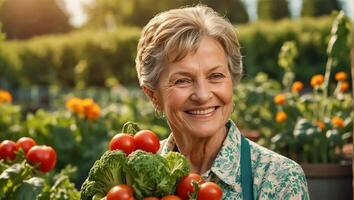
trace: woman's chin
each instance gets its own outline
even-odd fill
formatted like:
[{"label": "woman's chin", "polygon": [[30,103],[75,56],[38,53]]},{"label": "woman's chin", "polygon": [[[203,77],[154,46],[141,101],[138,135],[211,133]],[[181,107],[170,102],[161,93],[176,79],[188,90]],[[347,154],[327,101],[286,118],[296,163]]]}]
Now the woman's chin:
[{"label": "woman's chin", "polygon": [[195,124],[193,125],[191,130],[189,131],[191,135],[194,135],[195,137],[202,138],[206,138],[212,136],[219,133],[217,132],[220,132],[220,128],[216,128],[215,124],[207,123],[209,124]]}]

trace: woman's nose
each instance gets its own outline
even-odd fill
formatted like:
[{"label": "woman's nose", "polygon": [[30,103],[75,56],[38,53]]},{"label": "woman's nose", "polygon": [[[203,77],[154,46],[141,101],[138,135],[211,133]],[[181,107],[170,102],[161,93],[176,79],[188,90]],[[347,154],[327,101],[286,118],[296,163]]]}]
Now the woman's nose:
[{"label": "woman's nose", "polygon": [[212,93],[208,84],[206,80],[200,80],[196,81],[194,86],[193,88],[193,92],[191,96],[191,98],[193,101],[197,101],[201,103],[203,103],[211,99],[212,95]]}]

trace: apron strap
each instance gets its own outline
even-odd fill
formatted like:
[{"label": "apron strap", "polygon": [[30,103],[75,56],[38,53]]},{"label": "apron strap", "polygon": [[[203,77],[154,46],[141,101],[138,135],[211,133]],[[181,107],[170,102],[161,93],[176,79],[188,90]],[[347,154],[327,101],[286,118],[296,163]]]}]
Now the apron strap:
[{"label": "apron strap", "polygon": [[242,192],[243,200],[253,200],[253,179],[251,167],[251,162],[250,147],[249,143],[243,135],[241,135],[241,183]]}]

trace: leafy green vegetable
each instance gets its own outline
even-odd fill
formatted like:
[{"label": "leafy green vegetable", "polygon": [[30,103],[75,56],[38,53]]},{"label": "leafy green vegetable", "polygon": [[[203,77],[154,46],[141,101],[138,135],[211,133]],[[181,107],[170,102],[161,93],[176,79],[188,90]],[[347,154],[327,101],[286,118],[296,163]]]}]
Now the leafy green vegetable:
[{"label": "leafy green vegetable", "polygon": [[168,163],[170,170],[170,174],[167,178],[169,179],[169,185],[171,186],[175,186],[180,179],[184,176],[188,174],[190,170],[190,167],[188,162],[186,158],[181,154],[177,152],[169,152],[164,156]]},{"label": "leafy green vegetable", "polygon": [[137,150],[129,155],[127,161],[126,170],[127,180],[127,184],[133,187],[134,192],[136,199],[142,199],[145,197],[152,196],[161,197],[170,194],[174,193],[177,181],[189,172],[189,166],[187,161],[184,156],[176,152],[168,154],[165,158],[160,155],[147,152],[141,150]]},{"label": "leafy green vegetable", "polygon": [[154,154],[140,150],[137,150],[129,155],[128,158],[127,166],[126,170],[127,174],[127,181],[128,185],[132,186],[137,199],[142,199],[143,197],[154,196],[160,196],[156,194],[158,190],[157,186],[163,179],[165,177],[169,175],[169,167],[167,162],[161,155]]},{"label": "leafy green vegetable", "polygon": [[81,200],[85,200],[104,197],[111,187],[116,185],[125,183],[125,175],[123,169],[126,163],[126,158],[124,153],[118,149],[114,151],[108,151],[103,154],[100,159],[96,161],[90,170],[88,177],[84,182],[81,188]]}]

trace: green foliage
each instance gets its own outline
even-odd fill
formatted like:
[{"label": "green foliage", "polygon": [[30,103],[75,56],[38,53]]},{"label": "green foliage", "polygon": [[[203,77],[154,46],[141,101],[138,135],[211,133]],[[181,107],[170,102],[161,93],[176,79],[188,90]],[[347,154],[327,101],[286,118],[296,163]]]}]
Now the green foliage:
[{"label": "green foliage", "polygon": [[[45,85],[76,86],[80,88],[87,86],[106,86],[117,83],[137,86],[138,81],[136,77],[135,66],[136,47],[141,29],[120,27],[113,31],[80,31],[65,35],[51,36],[34,39],[23,42],[3,42],[3,48],[7,51],[0,51],[0,83],[9,87],[13,87],[33,85]],[[272,79],[282,80],[282,72],[277,69],[278,57],[277,53],[285,41],[291,40],[296,42],[299,54],[295,60],[294,71],[296,75],[296,79],[304,81],[309,79],[312,74],[320,73],[326,62],[326,52],[332,17],[326,17],[315,19],[307,18],[296,21],[285,20],[278,22],[258,22],[246,25],[241,25],[237,27],[241,44],[246,76],[254,76],[259,72],[266,72]],[[350,61],[346,58],[339,58],[337,66],[348,66]],[[350,46],[350,40],[346,45]]]},{"label": "green foliage", "polygon": [[258,4],[257,8],[258,14],[258,19],[263,20],[278,20],[280,19],[289,17],[289,11],[288,2],[285,0],[258,0]]},{"label": "green foliage", "polygon": [[[79,187],[87,176],[87,173],[93,164],[107,148],[108,141],[114,135],[120,132],[123,124],[128,121],[138,121],[140,126],[157,133],[160,139],[166,138],[170,132],[165,120],[156,118],[153,108],[149,103],[147,99],[138,88],[133,89],[129,89],[121,87],[103,88],[89,88],[70,91],[66,89],[61,89],[55,88],[47,88],[47,92],[43,94],[39,93],[42,89],[35,88],[33,90],[26,88],[17,92],[19,101],[27,103],[21,106],[10,104],[0,104],[0,112],[5,114],[0,114],[0,140],[11,139],[15,141],[21,137],[26,136],[34,138],[38,144],[46,144],[51,146],[57,150],[57,168],[60,169],[64,167],[69,163],[78,167],[77,175],[72,178]],[[64,106],[66,100],[71,97],[79,97],[92,98],[96,100],[102,108],[100,117],[95,120],[89,120],[80,117],[68,111]],[[43,98],[47,99],[49,103],[49,110],[39,109],[33,112],[25,113],[28,111],[27,104],[37,107],[38,101]]]},{"label": "green foliage", "polygon": [[274,95],[278,93],[281,89],[281,84],[278,82],[269,78],[266,73],[259,73],[254,77],[245,77],[241,83],[237,85],[234,94],[233,99],[235,103],[234,113],[232,111],[231,118],[238,123],[237,124],[240,129],[245,131],[250,130],[256,130],[260,135],[260,139],[259,143],[266,146],[269,146],[269,139],[274,133],[273,128],[274,122],[273,113],[275,110],[275,106],[272,102]]},{"label": "green foliage", "polygon": [[338,0],[304,0],[302,4],[301,15],[304,16],[318,16],[329,15],[334,10],[339,10],[340,8]]},{"label": "green foliage", "polygon": [[[282,82],[269,79],[265,74],[260,73],[254,79],[248,80],[239,85],[234,95],[235,107],[235,111],[232,115],[236,120],[242,130],[256,130],[260,135],[259,143],[270,148],[279,153],[299,162],[318,163],[337,163],[343,160],[344,155],[341,149],[344,144],[351,143],[353,126],[352,97],[347,88],[341,88],[345,83],[349,84],[350,81],[346,80],[349,73],[344,73],[350,67],[339,66],[335,69],[340,72],[342,78],[339,77],[337,73],[334,80],[333,76],[329,76],[328,83],[324,82],[324,66],[322,66],[321,72],[310,80],[310,77],[302,83],[296,82],[302,86],[295,88],[293,82],[300,79],[294,76],[296,70],[293,66],[297,66],[296,51],[300,55],[303,53],[297,47],[299,46],[297,42],[285,42],[283,45],[279,54],[279,64],[282,69],[283,78]],[[335,60],[341,60],[341,53],[349,55],[348,41],[347,39],[350,34],[347,21],[340,12],[333,24],[327,48],[321,48],[325,53],[327,49],[335,49],[340,52],[328,53],[329,58]],[[334,62],[330,62],[329,68],[325,70],[327,75],[332,69]],[[283,116],[282,119],[277,117],[281,112]],[[336,41],[343,45],[337,46]],[[306,91],[300,91],[304,86]],[[283,99],[280,101],[276,99]]]},{"label": "green foliage", "polygon": [[6,0],[0,8],[0,21],[3,25],[3,30],[6,34],[7,38],[12,39],[24,39],[39,35],[47,34],[52,33],[58,33],[67,32],[70,28],[67,15],[58,4],[59,1],[51,0]]},{"label": "green foliage", "polygon": [[[352,98],[350,94],[346,93],[347,89],[340,88],[345,81],[348,85],[346,73],[340,71],[341,79],[337,73],[335,78],[337,82],[332,84],[336,86],[335,89],[330,88],[330,74],[333,62],[330,60],[337,60],[340,54],[336,52],[330,52],[333,50],[340,51],[344,49],[350,32],[346,25],[347,21],[344,17],[343,13],[339,13],[333,25],[327,49],[329,62],[326,67],[325,76],[321,74],[312,77],[311,82],[312,91],[305,94],[300,94],[300,89],[290,89],[288,84],[293,84],[290,82],[282,83],[285,89],[276,96],[274,98],[277,114],[274,115],[277,124],[273,126],[273,130],[278,133],[271,138],[271,148],[291,158],[300,162],[321,163],[335,163],[340,162],[343,156],[341,149],[344,144],[350,142],[353,118],[352,108]],[[286,116],[281,120],[277,119],[279,112]],[[288,73],[293,73],[292,68],[287,68],[284,77]],[[282,57],[288,60],[287,63],[292,62],[293,57]],[[336,49],[336,42],[343,44],[341,48]],[[280,98],[284,100],[276,100]]]},{"label": "green foliage", "polygon": [[326,88],[324,92],[326,97],[328,93],[328,86],[332,68],[337,66],[339,61],[342,59],[346,59],[349,54],[350,50],[350,46],[348,44],[349,39],[350,35],[350,20],[345,16],[343,11],[342,11],[337,14],[337,15],[333,23],[327,48],[327,53],[328,57],[326,65],[325,78],[324,82],[323,87]]},{"label": "green foliage", "polygon": [[241,0],[217,0],[219,1],[211,0],[202,0],[200,1],[194,1],[195,5],[199,2],[204,4],[212,8],[223,16],[230,20],[231,23],[236,24],[242,23],[246,23],[249,21],[249,17],[244,4]]},{"label": "green foliage", "polygon": [[285,88],[285,90],[289,91],[292,83],[293,83],[295,76],[294,72],[293,74],[294,61],[298,53],[294,42],[290,41],[286,42],[285,42],[281,48],[280,51],[278,58],[278,62],[279,66],[283,68],[285,71],[282,82]]},{"label": "green foliage", "polygon": [[[310,79],[311,75],[323,72],[323,67],[326,63],[326,52],[328,41],[328,37],[333,19],[332,17],[326,17],[324,18],[306,18],[296,21],[283,20],[279,22],[257,22],[252,24],[239,27],[240,36],[240,42],[242,47],[241,51],[244,56],[244,63],[246,75],[253,76],[258,72],[264,72],[268,74],[271,79],[282,80],[283,72],[279,70],[277,64],[278,52],[285,41],[295,41],[298,51],[298,55],[294,61],[296,63],[294,66],[295,79],[300,80],[304,82]],[[350,66],[349,59],[345,58],[341,58],[337,64],[340,66]],[[347,41],[346,46],[350,46],[351,41]],[[345,72],[349,72],[349,68],[345,68]],[[348,51],[346,55],[350,55]]]},{"label": "green foliage", "polygon": [[79,200],[79,193],[72,182],[70,180],[70,174],[77,170],[71,166],[68,166],[59,173],[45,173],[47,174],[40,173],[32,166],[25,161],[23,151],[19,151],[16,156],[17,156],[16,160],[5,163],[1,159],[1,168],[3,168],[0,172],[0,199],[27,200]]},{"label": "green foliage", "polygon": [[22,135],[21,125],[22,119],[22,111],[21,107],[17,105],[7,104],[0,104],[0,141],[7,139],[13,140],[19,138],[20,135]]},{"label": "green foliage", "polygon": [[93,5],[85,7],[89,17],[87,27],[99,27],[109,29],[114,28],[119,25],[123,25],[144,26],[152,17],[161,12],[169,9],[178,8],[183,6],[194,5],[200,3],[207,5],[229,18],[232,23],[243,23],[248,22],[248,15],[242,1],[238,0],[221,0],[217,1],[213,0],[178,0],[174,1],[156,0],[133,0],[129,1],[117,0],[96,0]]},{"label": "green foliage", "polygon": [[91,31],[81,32],[76,32],[69,35],[61,36],[52,36],[39,38],[22,42],[18,41],[8,42],[3,46],[8,50],[0,52],[0,63],[5,70],[1,76],[2,82],[8,82],[9,85],[52,85],[56,84],[66,86],[75,86],[98,85],[102,86],[106,84],[106,80],[110,78],[115,78],[120,82],[126,84],[137,84],[136,78],[132,78],[135,73],[134,62],[137,42],[140,30],[132,28],[120,28],[113,32],[95,32]]}]

